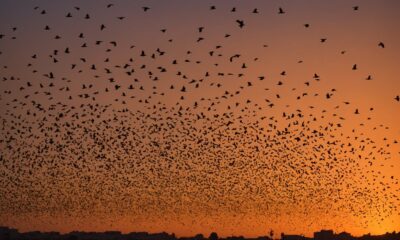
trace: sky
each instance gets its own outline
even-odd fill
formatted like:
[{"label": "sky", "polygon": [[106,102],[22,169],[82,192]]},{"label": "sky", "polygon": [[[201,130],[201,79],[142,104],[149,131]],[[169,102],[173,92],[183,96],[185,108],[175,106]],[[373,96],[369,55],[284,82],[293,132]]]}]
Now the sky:
[{"label": "sky", "polygon": [[310,235],[321,229],[332,229],[336,232],[346,231],[356,235],[400,231],[400,146],[400,80],[400,44],[399,0],[284,1],[196,1],[190,0],[148,1],[22,1],[0,0],[0,224],[26,231],[36,230],[69,232],[73,230],[92,231],[118,230],[123,232],[140,231],[159,232],[164,231],[184,236],[215,231],[222,236],[236,235],[253,236],[266,235],[273,229],[277,237],[282,232]]}]

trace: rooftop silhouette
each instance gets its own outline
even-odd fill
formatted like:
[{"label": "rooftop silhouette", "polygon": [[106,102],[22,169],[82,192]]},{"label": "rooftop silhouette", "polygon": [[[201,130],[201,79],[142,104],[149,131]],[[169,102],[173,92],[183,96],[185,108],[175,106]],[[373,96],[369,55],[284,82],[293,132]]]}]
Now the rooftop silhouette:
[{"label": "rooftop silhouette", "polygon": [[368,234],[358,237],[353,236],[347,232],[335,233],[331,230],[323,230],[314,233],[314,237],[312,238],[301,235],[289,235],[282,233],[280,238],[274,238],[269,234],[272,237],[266,236],[261,236],[253,238],[248,238],[240,236],[219,237],[217,233],[212,232],[207,239],[203,234],[198,234],[192,237],[176,237],[174,233],[170,234],[165,232],[157,233],[140,232],[122,233],[118,231],[92,232],[73,231],[73,232],[62,234],[58,232],[42,232],[38,231],[24,232],[20,232],[16,229],[7,227],[0,227],[0,240],[208,240],[269,240],[273,239],[292,240],[400,240],[400,232],[394,232],[381,235],[374,235]]}]

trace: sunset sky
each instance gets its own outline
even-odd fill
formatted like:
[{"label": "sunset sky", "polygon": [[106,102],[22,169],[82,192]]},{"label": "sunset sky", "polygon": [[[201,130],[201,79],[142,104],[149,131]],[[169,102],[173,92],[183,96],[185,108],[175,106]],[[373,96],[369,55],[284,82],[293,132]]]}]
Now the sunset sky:
[{"label": "sunset sky", "polygon": [[216,0],[60,1],[42,0],[22,1],[0,0],[0,224],[24,231],[38,230],[68,232],[74,230],[95,231],[118,230],[124,232],[141,231],[174,233],[179,236],[190,236],[200,232],[207,236],[212,230],[223,236],[237,235],[250,236],[266,235],[273,229],[277,237],[282,232],[310,235],[321,229],[331,229],[337,232],[347,231],[355,235],[400,231],[400,43],[400,0],[352,0],[238,1]]}]

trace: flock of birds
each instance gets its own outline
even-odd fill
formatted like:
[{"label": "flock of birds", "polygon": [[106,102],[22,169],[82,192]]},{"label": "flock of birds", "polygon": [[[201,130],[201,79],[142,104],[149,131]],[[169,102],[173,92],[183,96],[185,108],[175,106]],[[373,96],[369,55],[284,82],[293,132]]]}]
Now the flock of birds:
[{"label": "flock of birds", "polygon": [[[362,109],[347,100],[332,99],[339,89],[323,92],[318,86],[324,77],[314,72],[301,88],[292,88],[286,71],[279,71],[280,80],[276,81],[261,75],[254,79],[248,77],[252,63],[261,61],[259,56],[244,62],[245,49],[227,54],[222,52],[223,42],[208,50],[198,45],[207,38],[207,26],[194,27],[196,40],[191,43],[194,47],[182,56],[158,47],[154,51],[134,45],[126,46],[117,40],[93,40],[85,31],[75,37],[61,35],[56,22],[44,26],[37,34],[50,34],[49,42],[64,41],[67,45],[50,51],[44,48],[25,53],[29,59],[24,70],[9,66],[3,56],[8,49],[0,47],[1,76],[0,157],[0,216],[47,214],[51,216],[80,216],[100,215],[106,218],[120,214],[129,215],[134,219],[154,217],[167,220],[173,216],[190,216],[194,219],[203,213],[224,214],[235,216],[257,215],[278,218],[286,214],[313,223],[320,216],[352,216],[362,220],[361,225],[366,226],[372,221],[381,221],[399,213],[399,180],[378,170],[387,160],[398,157],[389,150],[391,146],[397,144],[397,140],[384,137],[378,140],[371,133],[375,131],[392,131],[384,123],[367,130],[363,123],[351,129],[346,118],[340,111],[345,108],[352,109],[352,114],[368,116],[374,109]],[[63,17],[95,21],[99,19],[77,6]],[[10,44],[18,39],[19,25],[9,29],[1,29],[0,43],[6,41]],[[262,89],[266,97],[262,103],[246,97],[243,93],[250,93]],[[90,54],[85,55],[85,49],[93,49],[97,53],[103,50],[107,56],[100,61]],[[245,19],[238,19],[231,24],[241,31],[245,31],[248,26]],[[44,7],[38,6],[32,10],[40,17],[46,17],[50,11]],[[318,103],[336,100],[334,108],[321,109]],[[106,32],[110,28],[107,23],[98,22],[96,32]],[[128,52],[132,56],[121,62],[117,51]],[[153,7],[144,6],[141,11],[151,17]],[[159,39],[164,39],[169,30],[162,27]],[[214,5],[201,11],[223,11]],[[385,43],[378,41],[374,47],[385,50]],[[114,3],[103,7],[113,13]],[[286,15],[285,9],[278,8],[276,14]],[[129,21],[129,17],[117,16],[118,21]],[[174,45],[175,39],[166,39],[164,43]],[[192,66],[201,69],[200,74],[191,71]],[[234,34],[226,33],[224,39],[235,38]],[[70,41],[79,41],[79,46],[68,45]],[[375,81],[372,75],[367,74],[365,80]],[[262,14],[255,7],[250,14]],[[18,76],[21,70],[29,73],[23,77]],[[310,99],[313,104],[307,105],[304,99]],[[236,78],[237,86],[229,84]],[[359,70],[355,63],[351,70]],[[320,45],[328,40],[322,37]],[[393,100],[400,102],[399,94]],[[234,6],[230,12],[239,11]],[[303,27],[311,28],[309,22]]]}]

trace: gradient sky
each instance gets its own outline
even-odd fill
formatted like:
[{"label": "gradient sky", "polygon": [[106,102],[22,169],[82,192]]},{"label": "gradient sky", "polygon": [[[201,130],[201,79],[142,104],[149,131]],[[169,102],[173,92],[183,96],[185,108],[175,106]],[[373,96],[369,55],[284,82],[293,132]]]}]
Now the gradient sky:
[{"label": "gradient sky", "polygon": [[[398,182],[400,174],[400,102],[394,99],[400,94],[400,37],[399,0],[332,1],[183,1],[22,1],[0,0],[0,115],[0,223],[23,230],[92,231],[116,230],[125,231],[175,232],[179,237],[215,231],[222,235],[263,236],[271,231],[309,235],[322,228],[351,232],[356,235],[370,232],[376,234],[400,229],[400,191]],[[245,22],[241,29],[237,20]],[[281,7],[285,14],[277,14]]]}]

